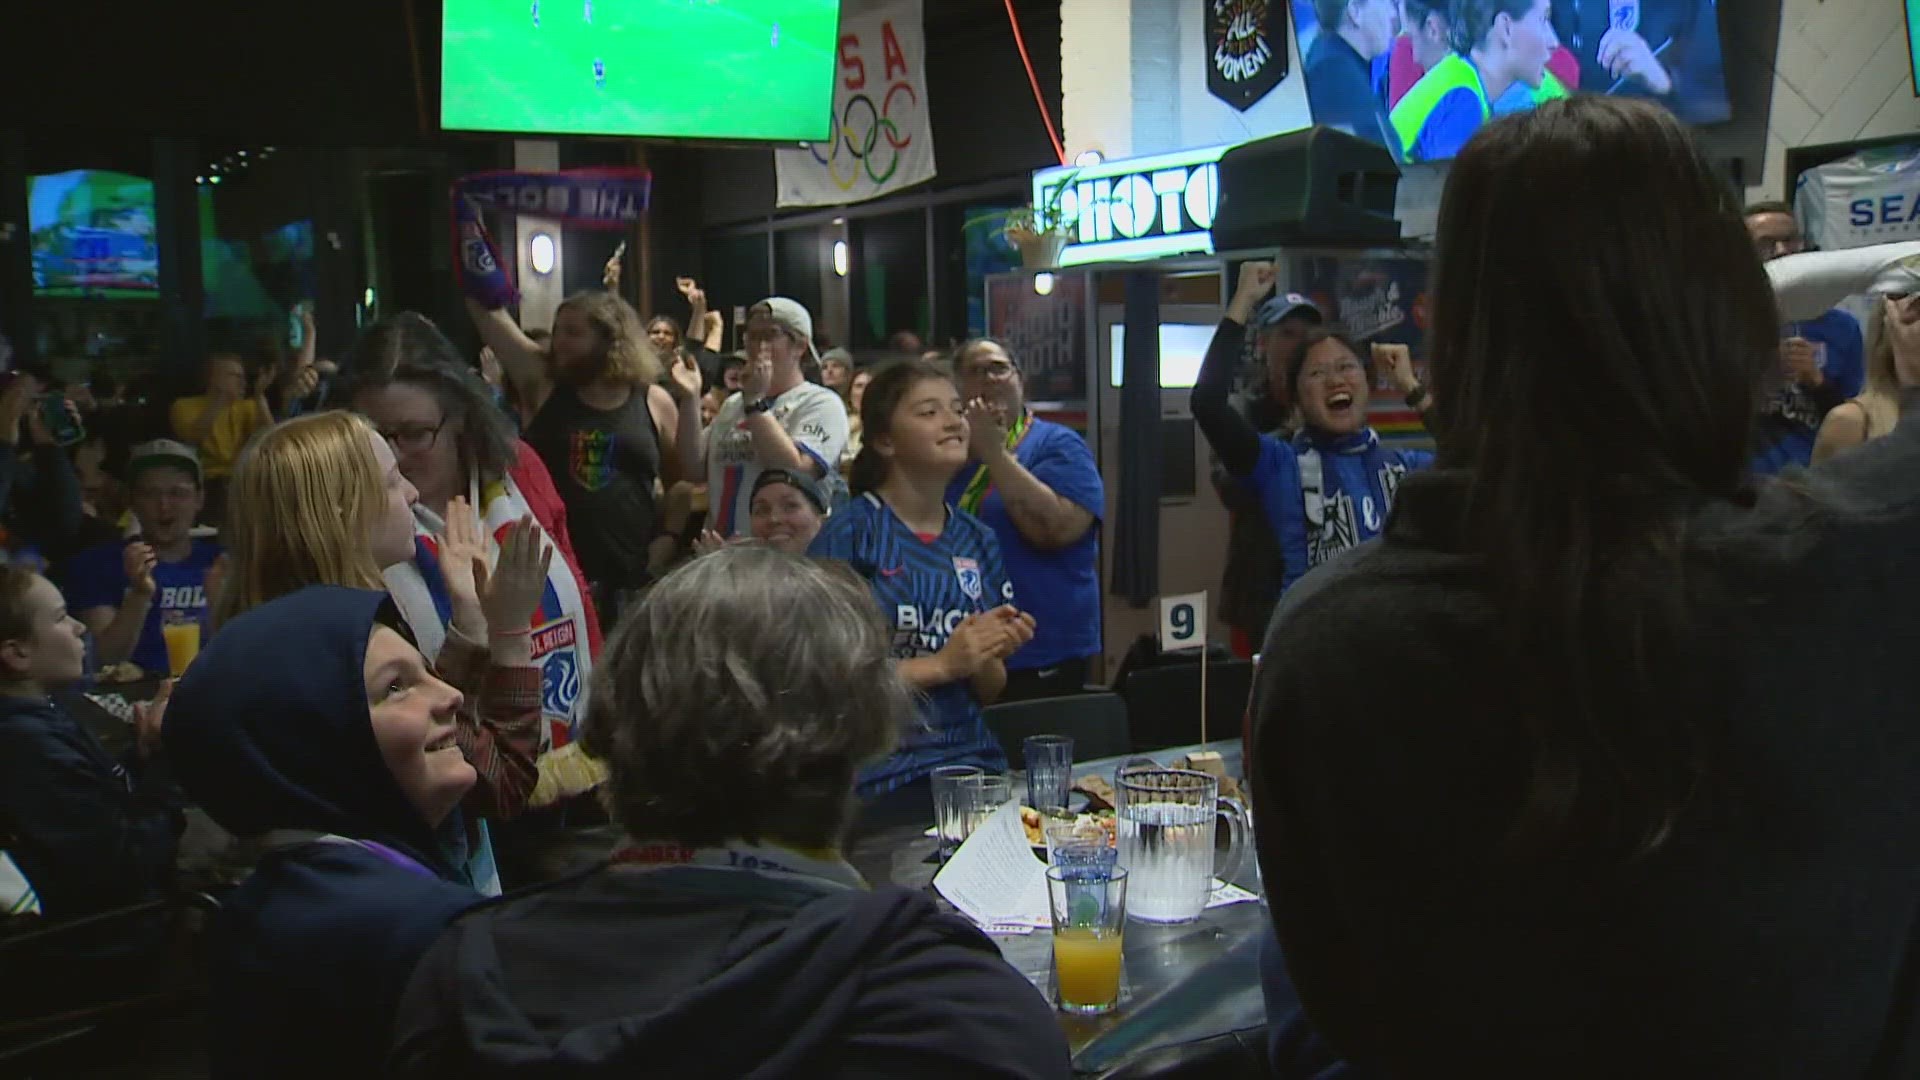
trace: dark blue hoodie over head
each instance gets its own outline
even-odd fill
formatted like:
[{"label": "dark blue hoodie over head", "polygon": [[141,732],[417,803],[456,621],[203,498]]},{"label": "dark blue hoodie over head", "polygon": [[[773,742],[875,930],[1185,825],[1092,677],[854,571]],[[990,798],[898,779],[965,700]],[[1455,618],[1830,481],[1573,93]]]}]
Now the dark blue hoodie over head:
[{"label": "dark blue hoodie over head", "polygon": [[274,848],[226,901],[210,935],[215,1073],[222,1076],[342,1075],[379,1068],[397,998],[418,958],[453,917],[480,900],[435,854],[434,827],[415,810],[392,777],[375,742],[363,674],[365,652],[376,625],[399,625],[384,593],[325,586],[306,589],[259,606],[222,627],[183,676],[173,696],[162,737],[177,775],[187,794],[227,830],[244,837],[267,836]]}]

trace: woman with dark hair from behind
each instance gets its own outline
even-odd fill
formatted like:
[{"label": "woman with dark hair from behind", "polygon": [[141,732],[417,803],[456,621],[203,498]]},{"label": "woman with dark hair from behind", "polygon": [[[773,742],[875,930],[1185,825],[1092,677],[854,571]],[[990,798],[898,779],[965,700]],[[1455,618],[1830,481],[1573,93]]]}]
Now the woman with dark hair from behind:
[{"label": "woman with dark hair from behind", "polygon": [[433,322],[414,312],[402,312],[373,324],[356,345],[345,400],[370,419],[393,449],[401,472],[420,494],[415,507],[415,559],[383,570],[384,581],[414,630],[424,655],[434,660],[450,630],[484,643],[490,630],[476,611],[460,611],[448,596],[439,564],[447,553],[449,514],[478,514],[485,566],[493,567],[500,551],[496,536],[512,523],[531,516],[551,538],[557,555],[533,626],[501,629],[530,632],[537,645],[534,656],[549,688],[541,746],[565,745],[580,720],[582,687],[600,643],[600,630],[590,592],[572,551],[567,510],[538,454],[516,438],[479,379]]},{"label": "woman with dark hair from behind", "polygon": [[586,744],[611,766],[610,807],[625,839],[603,868],[471,915],[439,940],[417,969],[398,1013],[392,1063],[398,1075],[491,1077],[527,1074],[806,1077],[874,1076],[1065,1077],[1070,1074],[1066,1041],[1046,1002],[981,933],[913,890],[867,884],[842,855],[860,766],[882,757],[913,716],[913,698],[889,656],[892,634],[859,581],[835,567],[758,545],[740,545],[692,561],[653,586],[612,640],[593,689]]},{"label": "woman with dark hair from behind", "polygon": [[[1778,313],[1731,196],[1678,121],[1657,106],[1590,95],[1498,120],[1468,144],[1449,176],[1439,218],[1432,337],[1439,468],[1406,481],[1384,539],[1312,578],[1281,601],[1255,691],[1251,774],[1262,805],[1261,862],[1287,962],[1312,1021],[1353,1064],[1404,1077],[1915,1076],[1912,954],[1920,935],[1920,732],[1889,644],[1920,640],[1913,498],[1866,522],[1821,483],[1749,483],[1751,416],[1778,364]],[[1543,265],[1536,238],[1552,234],[1582,258]]]}]

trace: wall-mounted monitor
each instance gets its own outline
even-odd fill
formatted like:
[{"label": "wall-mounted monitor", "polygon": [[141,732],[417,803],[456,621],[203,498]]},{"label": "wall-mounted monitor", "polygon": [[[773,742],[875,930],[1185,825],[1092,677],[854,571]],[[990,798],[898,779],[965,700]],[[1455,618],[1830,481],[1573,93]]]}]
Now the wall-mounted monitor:
[{"label": "wall-mounted monitor", "polygon": [[[1384,143],[1402,163],[1450,160],[1487,120],[1574,93],[1596,93],[1658,101],[1688,124],[1718,123],[1729,119],[1716,0],[1482,0],[1471,3],[1417,0],[1345,0],[1337,25],[1322,24],[1317,12],[1329,4],[1292,0],[1313,122]],[[1471,16],[1475,26],[1454,25]]]},{"label": "wall-mounted monitor", "polygon": [[30,177],[28,193],[32,270],[35,295],[44,297],[157,298],[159,289],[154,187],[149,179],[103,170],[76,170]]},{"label": "wall-mounted monitor", "polygon": [[447,130],[729,140],[816,141],[831,137],[840,0],[514,0],[443,0],[441,126]]},{"label": "wall-mounted monitor", "polygon": [[[1160,385],[1162,389],[1188,389],[1195,385],[1200,367],[1217,327],[1217,323],[1163,323],[1159,327],[1160,351]],[[1110,386],[1117,388],[1123,385],[1125,341],[1125,324],[1117,322],[1110,326]]]},{"label": "wall-mounted monitor", "polygon": [[1910,60],[1910,70],[1916,95],[1920,97],[1920,0],[1906,0],[1905,8],[1907,41]]}]

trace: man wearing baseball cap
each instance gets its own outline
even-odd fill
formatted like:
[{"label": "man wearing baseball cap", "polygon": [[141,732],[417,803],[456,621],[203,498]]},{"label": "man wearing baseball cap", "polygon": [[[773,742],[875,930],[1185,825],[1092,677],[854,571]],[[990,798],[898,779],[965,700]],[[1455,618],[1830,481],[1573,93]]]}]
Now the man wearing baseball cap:
[{"label": "man wearing baseball cap", "polygon": [[169,666],[161,626],[173,622],[205,623],[209,603],[208,578],[223,550],[215,540],[192,538],[191,531],[204,502],[202,467],[195,450],[179,442],[162,438],[134,447],[128,465],[131,505],[142,531],[128,542],[115,541],[82,551],[69,567],[67,596],[72,609],[94,635],[102,662],[131,661],[149,672],[168,672]]},{"label": "man wearing baseball cap", "polygon": [[[710,425],[702,427],[698,408],[680,408],[678,445],[685,476],[707,475],[709,498],[709,528],[727,538],[742,536],[749,530],[751,497],[758,475],[766,469],[783,469],[817,478],[830,493],[845,490],[836,470],[850,433],[844,403],[836,392],[805,380],[802,364],[817,361],[810,312],[796,300],[774,296],[750,307],[745,334],[748,360],[740,378],[740,391],[727,398]],[[682,386],[690,395],[699,391]]]}]

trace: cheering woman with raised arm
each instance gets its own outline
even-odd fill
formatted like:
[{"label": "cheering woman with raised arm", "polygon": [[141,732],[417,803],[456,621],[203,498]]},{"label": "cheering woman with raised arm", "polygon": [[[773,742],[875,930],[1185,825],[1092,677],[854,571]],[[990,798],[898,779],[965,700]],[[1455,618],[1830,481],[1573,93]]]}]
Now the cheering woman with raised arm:
[{"label": "cheering woman with raised arm", "polygon": [[[1429,465],[1431,453],[1385,448],[1365,419],[1374,369],[1345,334],[1318,326],[1309,330],[1287,364],[1288,395],[1300,411],[1303,428],[1289,439],[1259,432],[1230,402],[1234,370],[1242,351],[1247,324],[1275,282],[1276,270],[1270,262],[1243,263],[1235,294],[1207,352],[1191,398],[1192,414],[1226,471],[1260,501],[1281,547],[1283,591],[1320,562],[1380,533],[1403,475]],[[1416,410],[1428,405],[1426,391],[1414,382],[1410,359],[1405,345],[1375,345],[1368,355],[1378,357]]]},{"label": "cheering woman with raised arm", "polygon": [[619,602],[648,581],[648,546],[655,530],[654,484],[672,468],[678,416],[672,396],[658,384],[669,358],[659,356],[631,306],[612,293],[586,290],[569,297],[555,313],[550,353],[534,342],[503,309],[470,299],[467,305],[484,342],[495,352],[523,402],[535,412],[523,436],[544,462],[567,507],[573,544],[591,586],[599,618],[610,623],[618,619]]}]

